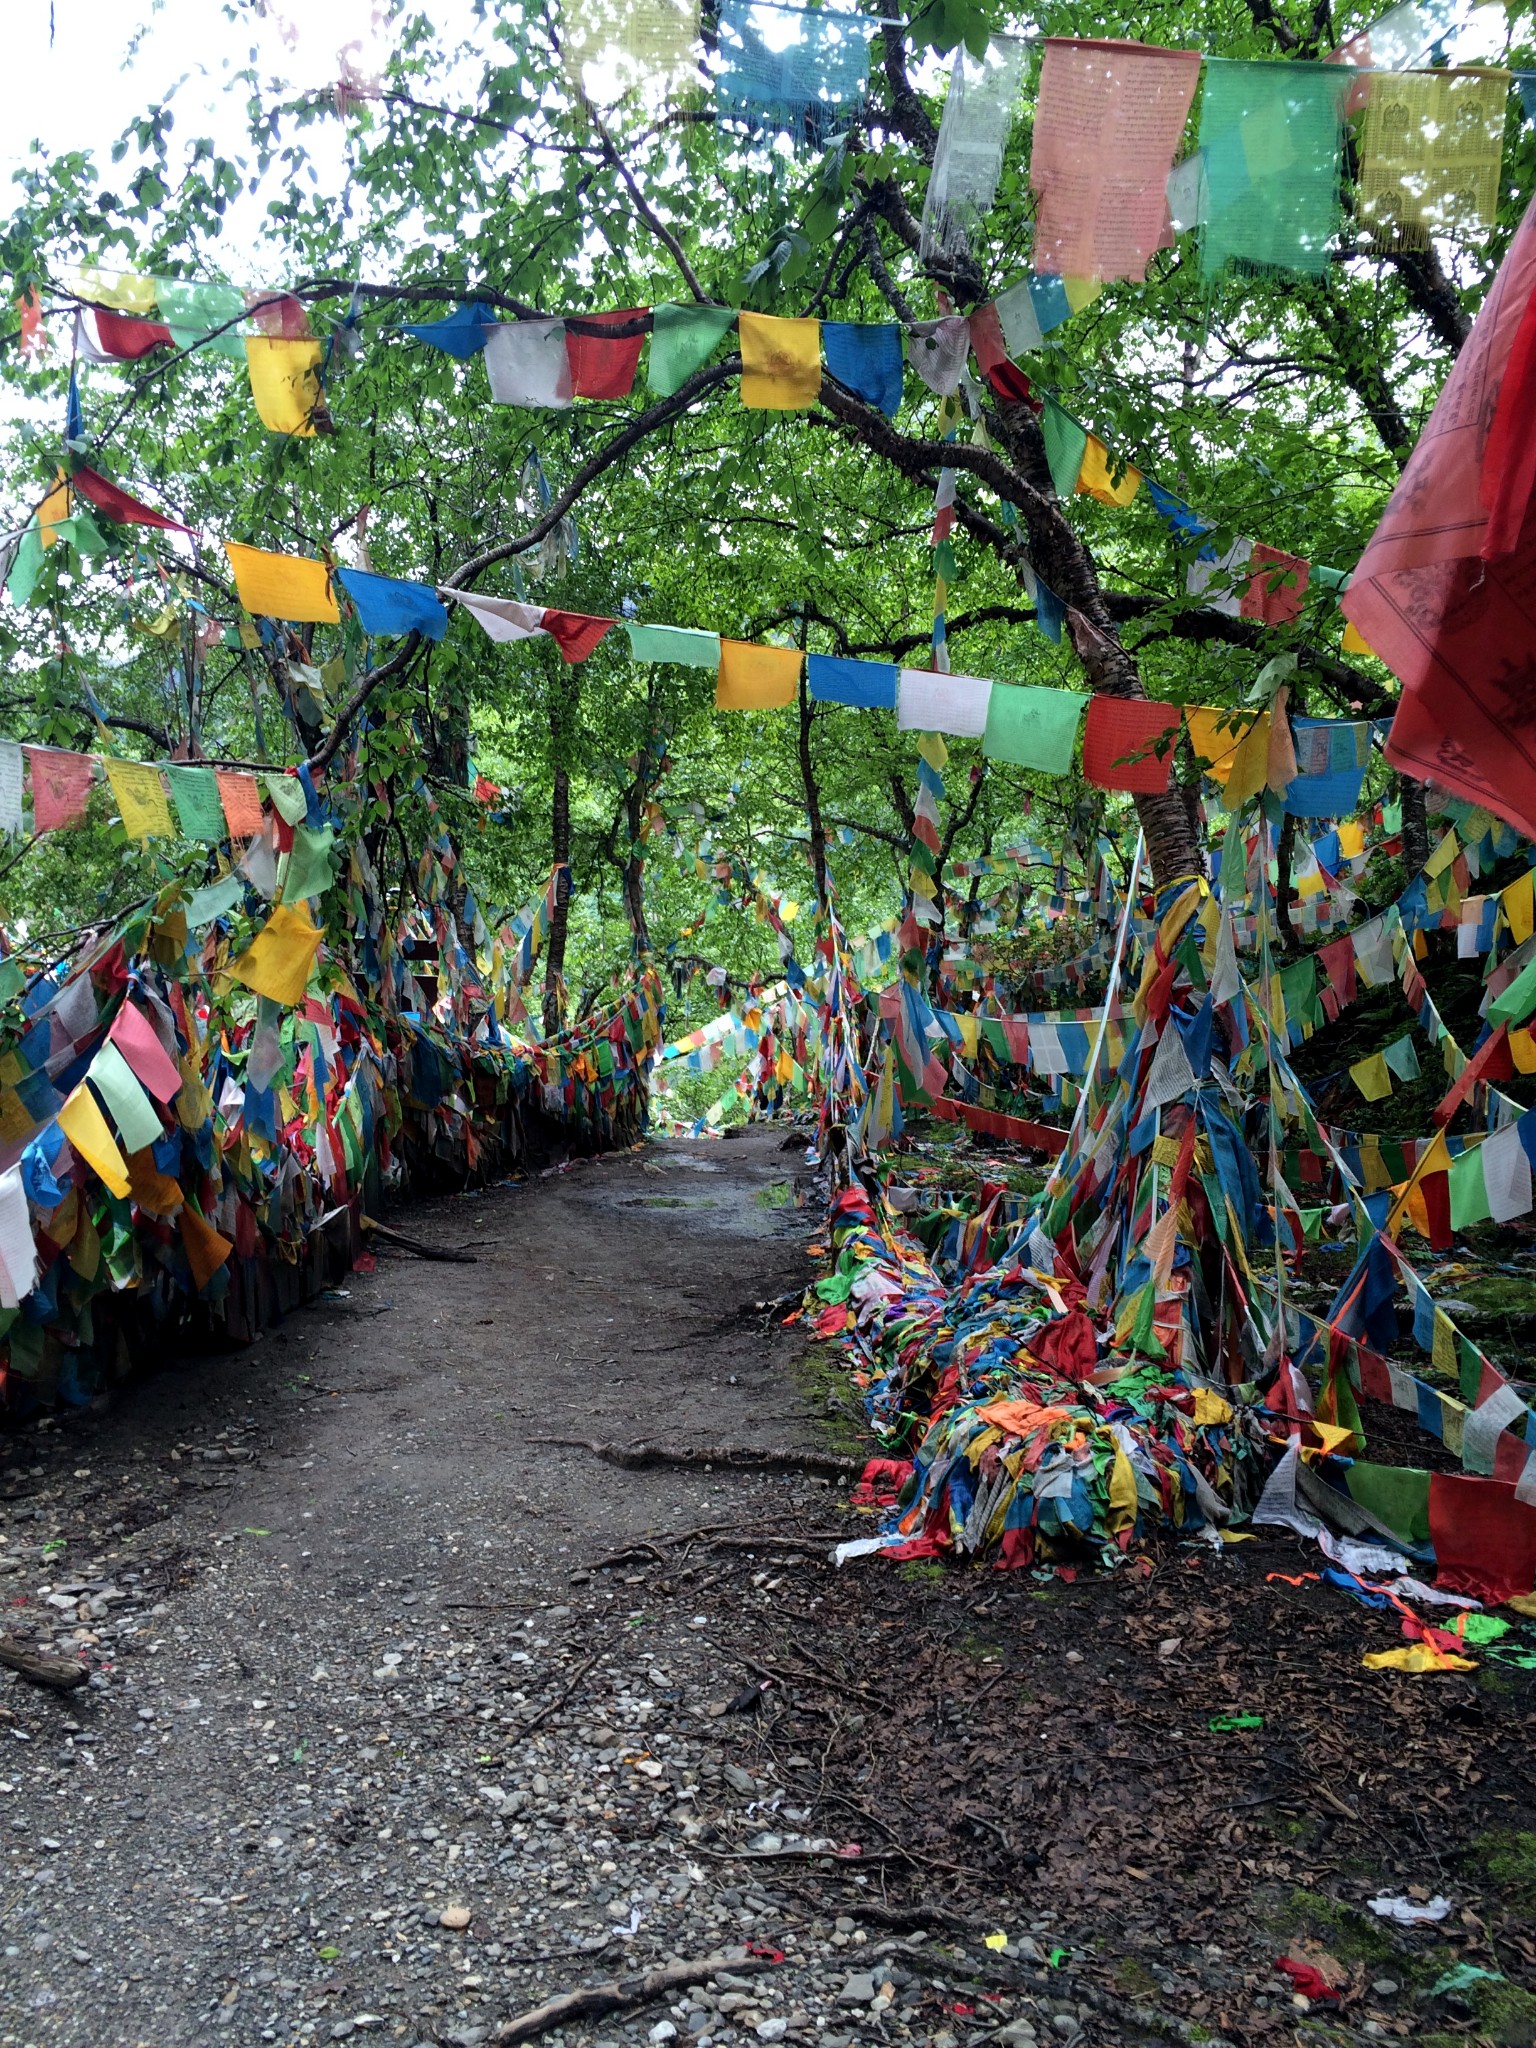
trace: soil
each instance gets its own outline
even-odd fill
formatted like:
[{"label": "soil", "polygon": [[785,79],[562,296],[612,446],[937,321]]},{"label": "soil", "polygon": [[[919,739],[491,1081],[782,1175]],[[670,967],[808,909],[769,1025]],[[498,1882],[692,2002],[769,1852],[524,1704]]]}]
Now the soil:
[{"label": "soil", "polygon": [[[961,2044],[1400,2036],[1530,2041],[1536,2016],[1536,1860],[1528,1766],[1536,1709],[1534,1675],[1484,1656],[1473,1674],[1423,1678],[1362,1669],[1361,1653],[1397,1643],[1396,1622],[1307,1577],[1322,1560],[1294,1540],[1177,1545],[1105,1577],[830,1562],[832,1541],[873,1529],[840,1485],[814,1474],[620,1468],[540,1437],[846,1450],[850,1404],[835,1358],[766,1304],[805,1285],[816,1210],[796,1205],[802,1158],[758,1131],[724,1144],[662,1143],[485,1192],[418,1205],[398,1220],[418,1239],[473,1251],[474,1265],[388,1257],[244,1352],[171,1362],[100,1408],[29,1428],[4,1445],[0,1587],[15,1635],[88,1655],[92,1684],[64,1697],[0,1680],[0,2048],[382,2040],[473,2044],[541,1998],[669,1961],[725,1957],[688,1986],[544,2034],[571,2047],[648,2041]],[[1451,1899],[1448,1920],[1404,1930],[1367,1910],[1376,1891]],[[1299,2007],[1273,1960],[1289,1952],[1331,1976],[1339,2000]],[[1262,1728],[1212,1729],[1230,1715],[1261,1715]]]}]

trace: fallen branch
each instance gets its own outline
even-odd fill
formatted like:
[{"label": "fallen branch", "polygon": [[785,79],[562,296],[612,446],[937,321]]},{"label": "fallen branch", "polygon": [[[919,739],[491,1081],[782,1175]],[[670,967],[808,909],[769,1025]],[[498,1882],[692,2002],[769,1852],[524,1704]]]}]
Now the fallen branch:
[{"label": "fallen branch", "polygon": [[676,1991],[704,1982],[723,1970],[739,1976],[769,1967],[766,1959],[735,1959],[721,1953],[707,1958],[669,1964],[625,1978],[612,1980],[558,1995],[538,2006],[499,2024],[490,2039],[496,2043],[528,2040],[581,2017],[615,2012],[667,1997]]},{"label": "fallen branch", "polygon": [[478,1263],[473,1253],[459,1249],[432,1245],[396,1230],[364,1215],[361,1220],[362,1228],[380,1240],[422,1259],[435,1262]]},{"label": "fallen branch", "polygon": [[15,1671],[34,1683],[58,1690],[72,1690],[87,1683],[89,1667],[72,1658],[45,1653],[29,1647],[9,1635],[0,1635],[0,1664]]},{"label": "fallen branch", "polygon": [[529,1441],[586,1450],[603,1460],[631,1470],[657,1466],[712,1467],[752,1471],[804,1471],[827,1476],[858,1478],[863,1472],[866,1460],[827,1453],[784,1448],[762,1449],[728,1446],[693,1449],[646,1443],[630,1445],[587,1439],[535,1435]]},{"label": "fallen branch", "polygon": [[596,1653],[580,1668],[568,1687],[549,1705],[543,1709],[529,1722],[524,1725],[520,1732],[522,1736],[530,1735],[565,1705],[585,1677],[599,1661],[601,1653]]}]

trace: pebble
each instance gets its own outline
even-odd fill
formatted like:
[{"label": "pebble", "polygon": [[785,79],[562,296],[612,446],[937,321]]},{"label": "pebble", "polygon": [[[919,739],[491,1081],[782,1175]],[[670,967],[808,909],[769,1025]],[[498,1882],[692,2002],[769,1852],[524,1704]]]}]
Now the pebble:
[{"label": "pebble", "polygon": [[873,1972],[850,1973],[837,1996],[837,2004],[844,2006],[866,2006],[874,2001],[876,1994],[876,1985]]},{"label": "pebble", "polygon": [[1384,1976],[1371,1982],[1370,1989],[1376,1996],[1387,1997],[1395,1995],[1400,1991],[1401,1985],[1399,1981],[1389,1976]]},{"label": "pebble", "polygon": [[457,1931],[468,1928],[473,1918],[471,1909],[461,1905],[453,1905],[444,1909],[438,1916],[438,1923],[446,1929]]},{"label": "pebble", "polygon": [[653,2025],[649,2031],[648,2039],[653,2043],[665,2043],[677,2039],[677,2028],[670,2020],[662,2020]]}]

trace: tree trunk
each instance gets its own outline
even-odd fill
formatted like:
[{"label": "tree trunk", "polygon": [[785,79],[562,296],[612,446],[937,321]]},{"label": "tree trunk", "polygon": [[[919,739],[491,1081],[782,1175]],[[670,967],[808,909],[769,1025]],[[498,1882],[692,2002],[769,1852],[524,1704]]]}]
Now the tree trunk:
[{"label": "tree trunk", "polygon": [[1429,834],[1424,785],[1410,776],[1400,774],[1397,779],[1402,819],[1402,855],[1406,874],[1411,877],[1419,873],[1429,856]]},{"label": "tree trunk", "polygon": [[645,908],[643,884],[644,862],[639,850],[643,813],[641,778],[637,776],[625,793],[625,816],[629,837],[629,849],[623,869],[622,891],[637,956],[650,954],[651,942]]},{"label": "tree trunk", "polygon": [[[570,886],[568,872],[557,892],[551,916],[546,955],[543,1027],[547,1036],[559,1030],[562,1019],[562,996],[567,934]],[[562,764],[555,768],[552,813],[551,852],[553,864],[568,863],[570,856],[569,770]]]}]

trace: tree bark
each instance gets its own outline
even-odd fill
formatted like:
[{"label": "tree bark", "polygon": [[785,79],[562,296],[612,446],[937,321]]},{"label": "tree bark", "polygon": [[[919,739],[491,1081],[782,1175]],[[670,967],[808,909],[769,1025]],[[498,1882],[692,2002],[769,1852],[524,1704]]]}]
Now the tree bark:
[{"label": "tree bark", "polygon": [[818,904],[825,907],[827,899],[826,835],[820,800],[820,793],[811,750],[811,738],[814,710],[808,691],[805,668],[802,664],[798,690],[798,747],[802,784],[810,833],[810,854]]},{"label": "tree bark", "polygon": [[[559,1031],[562,1020],[563,981],[568,924],[569,876],[567,872],[553,906],[547,943],[543,1016],[543,1027],[547,1036]],[[567,767],[560,762],[555,768],[552,810],[551,853],[553,864],[569,863],[571,842],[570,831],[569,778]]]},{"label": "tree bark", "polygon": [[647,955],[651,950],[651,940],[645,908],[643,883],[644,861],[639,849],[643,812],[643,764],[641,771],[625,792],[625,819],[628,832],[628,851],[623,869],[622,891],[637,956]]}]

